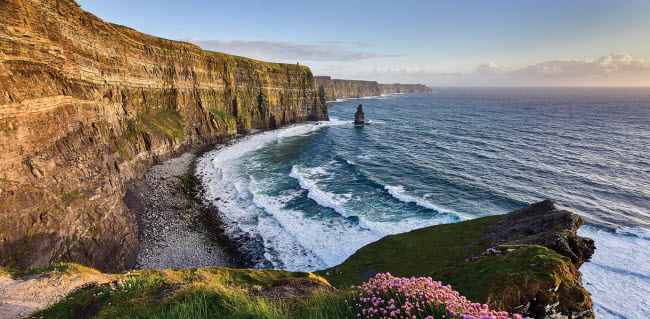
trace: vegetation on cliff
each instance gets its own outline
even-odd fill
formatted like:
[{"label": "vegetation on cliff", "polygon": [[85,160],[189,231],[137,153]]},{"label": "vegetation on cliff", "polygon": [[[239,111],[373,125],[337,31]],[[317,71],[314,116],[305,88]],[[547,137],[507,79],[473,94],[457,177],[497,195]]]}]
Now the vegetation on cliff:
[{"label": "vegetation on cliff", "polygon": [[141,176],[150,165],[180,153],[193,144],[223,142],[252,129],[270,129],[306,120],[327,120],[327,108],[308,67],[291,64],[272,63],[203,50],[192,44],[153,37],[123,26],[107,23],[84,11],[72,0],[5,0],[0,7],[0,263],[20,268],[36,267],[59,261],[74,261],[108,271],[119,271],[133,266],[138,245],[137,217],[122,202],[127,181]]},{"label": "vegetation on cliff", "polygon": [[[588,292],[583,288],[578,268],[582,263],[574,263],[568,255],[580,255],[583,263],[593,252],[593,245],[581,252],[578,245],[574,245],[574,250],[566,252],[556,248],[558,243],[572,237],[580,242],[593,243],[590,239],[578,237],[575,233],[582,221],[575,214],[557,210],[551,201],[544,201],[527,208],[501,216],[491,216],[458,223],[434,226],[415,230],[407,233],[389,236],[363,247],[339,266],[317,272],[338,288],[358,284],[379,273],[389,272],[396,276],[431,277],[451,286],[465,296],[474,301],[488,304],[496,309],[539,317],[557,313],[566,315],[571,314],[575,318],[588,318],[593,316],[592,305]],[[528,222],[520,228],[515,227],[505,221],[539,220],[544,224],[544,229],[537,229],[536,222]],[[491,235],[502,231],[509,232],[513,236],[507,241],[495,239]]]},{"label": "vegetation on cliff", "polygon": [[[479,317],[492,309],[539,318],[554,318],[560,316],[575,318],[593,318],[592,304],[588,294],[582,286],[578,266],[557,244],[571,237],[578,243],[590,243],[589,239],[575,235],[580,218],[570,212],[557,210],[549,200],[505,215],[487,217],[452,224],[433,226],[387,237],[364,247],[339,266],[315,273],[262,270],[214,268],[169,270],[144,270],[112,275],[109,283],[91,284],[71,294],[67,298],[38,314],[50,318],[64,318],[73,315],[90,313],[100,318],[126,314],[136,318],[167,318],[186,317],[199,318],[217,315],[224,318],[352,318],[361,313],[386,307],[377,308],[372,297],[380,296],[386,302],[393,298],[409,310],[417,311],[417,302],[426,311],[414,313],[419,318],[447,313],[447,319],[463,313]],[[6,275],[17,276],[33,275],[39,272],[56,270],[55,274],[95,271],[80,266],[63,264],[27,272],[18,270],[2,270]],[[581,251],[578,244],[571,253],[586,262],[593,252],[593,246]],[[523,229],[512,226],[531,218],[543,221],[544,228],[535,232],[537,223],[527,223]],[[513,230],[514,236],[507,242],[485,237]],[[411,300],[405,293],[415,289],[424,289],[425,299]],[[391,291],[375,290],[381,285],[390,286]],[[466,299],[488,305],[479,307]],[[361,284],[361,290],[349,286]]]}]

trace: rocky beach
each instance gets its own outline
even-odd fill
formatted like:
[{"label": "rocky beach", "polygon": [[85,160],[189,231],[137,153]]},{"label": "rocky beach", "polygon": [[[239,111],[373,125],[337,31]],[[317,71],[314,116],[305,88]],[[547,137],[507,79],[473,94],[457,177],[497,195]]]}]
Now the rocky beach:
[{"label": "rocky beach", "polygon": [[194,194],[183,185],[184,179],[189,179],[192,174],[192,164],[197,156],[192,151],[152,167],[146,171],[143,179],[133,181],[129,184],[124,200],[126,204],[136,215],[138,219],[140,244],[135,263],[134,269],[158,269],[204,267],[234,267],[236,263],[225,245],[212,235],[214,230],[207,229],[202,217],[203,211],[198,198],[193,197]]}]

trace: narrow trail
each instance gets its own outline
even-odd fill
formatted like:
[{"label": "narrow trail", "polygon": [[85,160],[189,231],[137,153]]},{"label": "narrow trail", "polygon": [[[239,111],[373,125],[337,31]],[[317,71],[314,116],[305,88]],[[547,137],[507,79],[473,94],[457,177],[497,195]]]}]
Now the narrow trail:
[{"label": "narrow trail", "polygon": [[104,283],[113,280],[111,276],[105,274],[84,272],[76,274],[67,274],[56,271],[21,278],[13,278],[9,276],[0,276],[0,318],[5,319],[23,318],[33,313],[61,300],[72,291],[86,284],[93,283]]}]

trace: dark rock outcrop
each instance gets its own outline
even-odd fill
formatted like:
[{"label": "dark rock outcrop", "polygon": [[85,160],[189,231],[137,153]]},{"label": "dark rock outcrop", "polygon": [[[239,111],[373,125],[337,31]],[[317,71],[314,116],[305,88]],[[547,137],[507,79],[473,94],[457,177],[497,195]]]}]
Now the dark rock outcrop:
[{"label": "dark rock outcrop", "polygon": [[153,37],[122,26],[107,23],[84,11],[72,0],[1,0],[0,5],[0,264],[18,268],[28,268],[61,261],[74,261],[106,271],[118,271],[132,266],[138,246],[138,234],[136,218],[123,203],[126,182],[141,175],[148,166],[182,152],[191,144],[221,142],[252,129],[269,129],[300,121],[327,119],[327,107],[317,89],[310,69],[304,66],[269,63],[203,50],[195,45]]},{"label": "dark rock outcrop", "polygon": [[365,124],[365,114],[364,114],[362,105],[360,104],[357,109],[357,111],[355,114],[355,119],[354,124]]},{"label": "dark rock outcrop", "polygon": [[[551,249],[564,256],[569,257],[576,268],[589,261],[595,250],[595,245],[593,239],[577,236],[577,229],[585,223],[579,216],[569,211],[557,210],[551,200],[546,200],[507,214],[490,224],[483,236],[471,245],[477,245],[483,242],[490,242],[492,248],[501,245],[538,245]],[[472,255],[466,260],[470,261],[480,256]]]},{"label": "dark rock outcrop", "polygon": [[421,84],[380,84],[375,81],[347,80],[341,79],[333,79],[328,76],[315,76],[318,89],[324,96],[326,101],[335,101],[339,99],[356,98],[378,96],[382,94],[401,93],[431,93],[431,89]]}]

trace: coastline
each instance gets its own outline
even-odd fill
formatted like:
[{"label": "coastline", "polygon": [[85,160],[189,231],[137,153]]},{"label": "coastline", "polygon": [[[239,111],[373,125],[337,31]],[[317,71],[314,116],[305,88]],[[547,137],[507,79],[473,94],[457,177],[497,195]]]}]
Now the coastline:
[{"label": "coastline", "polygon": [[264,252],[260,238],[253,238],[247,233],[237,229],[237,225],[228,225],[233,231],[227,233],[224,228],[226,224],[221,213],[208,197],[197,170],[197,163],[205,155],[212,152],[218,152],[222,149],[259,134],[278,132],[284,129],[306,124],[321,125],[322,122],[307,121],[267,131],[251,129],[248,134],[239,135],[229,140],[213,143],[191,145],[182,151],[169,154],[166,159],[149,167],[142,176],[127,183],[126,192],[122,200],[130,211],[136,216],[138,227],[139,245],[133,270],[158,269],[171,269],[217,267],[263,269],[272,266],[264,257]]},{"label": "coastline", "polygon": [[126,194],[123,200],[127,206],[137,217],[139,232],[139,245],[134,269],[158,269],[204,267],[233,267],[237,264],[232,253],[212,233],[203,222],[202,216],[206,213],[193,196],[190,181],[193,174],[193,163],[201,152],[201,147],[194,147],[181,154],[149,168],[141,179],[129,181]]}]

